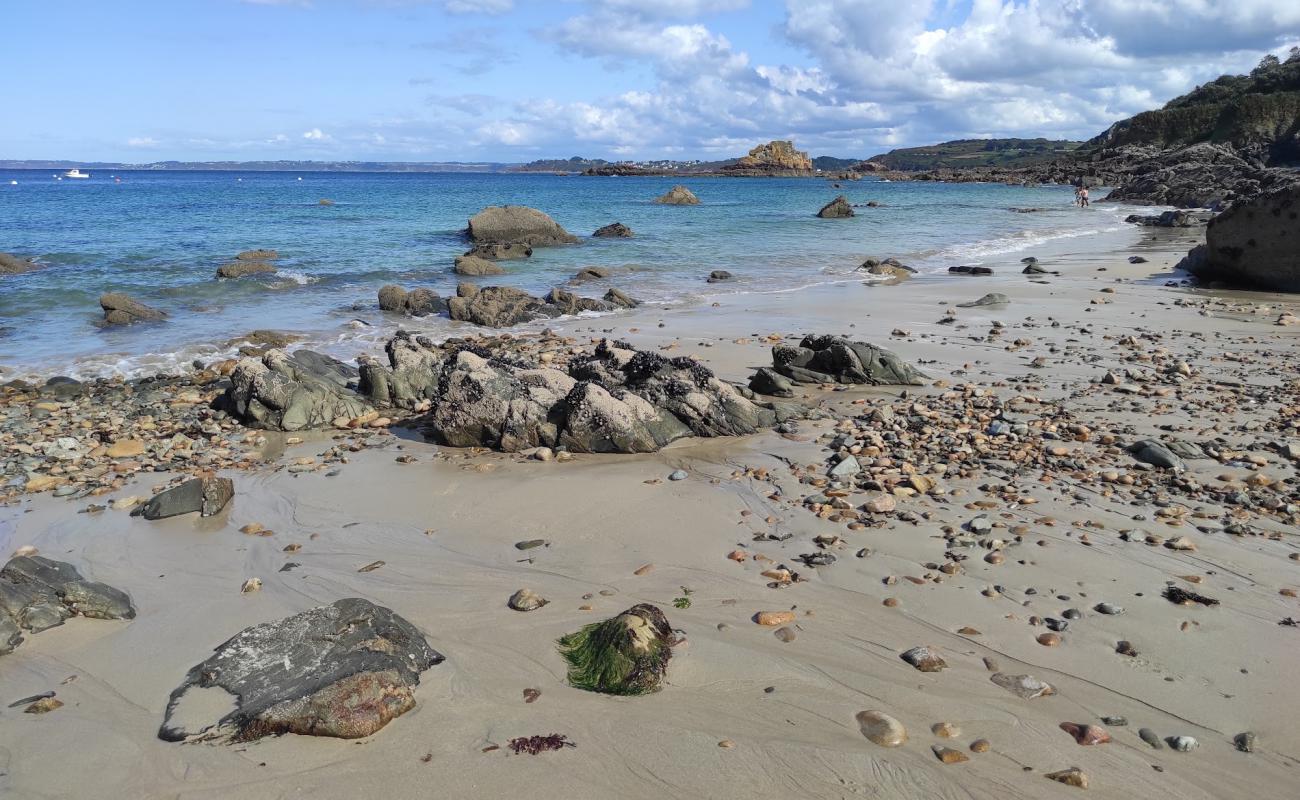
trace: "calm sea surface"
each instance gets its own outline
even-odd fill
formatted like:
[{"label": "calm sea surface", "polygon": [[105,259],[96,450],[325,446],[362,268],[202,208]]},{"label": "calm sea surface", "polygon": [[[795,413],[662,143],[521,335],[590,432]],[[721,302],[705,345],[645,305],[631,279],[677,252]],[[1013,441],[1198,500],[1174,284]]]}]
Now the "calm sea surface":
[{"label": "calm sea surface", "polygon": [[[519,204],[538,207],[584,240],[581,245],[537,250],[530,260],[502,262],[509,274],[480,281],[515,285],[539,293],[566,282],[580,266],[610,267],[614,276],[578,289],[598,297],[612,284],[639,298],[664,303],[698,303],[716,294],[783,290],[848,278],[865,257],[895,256],[924,272],[940,273],[957,264],[987,264],[1012,269],[1027,250],[1119,230],[1128,207],[1074,208],[1069,187],[1030,188],[983,184],[844,182],[842,190],[812,179],[723,179],[593,178],[514,174],[386,174],[181,172],[93,172],[90,180],[54,180],[52,171],[0,171],[0,251],[36,257],[49,267],[0,281],[0,374],[141,374],[228,352],[224,342],[256,328],[303,332],[318,346],[349,356],[402,323],[375,308],[376,289],[388,282],[454,294],[453,258],[468,248],[461,235],[469,217],[486,205]],[[167,323],[112,329],[98,328],[100,293],[120,290],[170,313]],[[217,281],[214,271],[241,250],[272,247],[281,253],[276,276]],[[814,218],[817,209],[842,191],[852,203],[881,202],[844,221]],[[703,205],[691,207],[656,206],[652,200],[680,181],[697,193]],[[596,228],[616,220],[633,227],[637,237],[626,240],[587,239]],[[707,285],[703,276],[719,268],[734,272],[738,281]],[[420,329],[452,331],[451,322],[425,320]],[[1012,208],[1042,209],[1018,214]]]}]

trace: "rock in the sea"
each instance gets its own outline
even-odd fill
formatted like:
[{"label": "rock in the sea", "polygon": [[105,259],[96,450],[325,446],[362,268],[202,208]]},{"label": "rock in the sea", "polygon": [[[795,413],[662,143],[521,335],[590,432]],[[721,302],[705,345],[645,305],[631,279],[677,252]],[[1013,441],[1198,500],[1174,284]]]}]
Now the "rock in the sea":
[{"label": "rock in the sea", "polygon": [[600,267],[589,266],[581,269],[574,275],[573,280],[581,282],[581,281],[602,279],[608,278],[611,274],[608,269]]},{"label": "rock in the sea", "polygon": [[219,407],[251,426],[275,430],[290,431],[326,427],[338,418],[355,419],[373,410],[352,388],[359,380],[359,370],[337,360],[309,350],[299,350],[292,354],[272,349],[259,359],[247,358],[240,361],[231,374],[231,386],[218,402]]},{"label": "rock in the sea", "polygon": [[40,265],[32,259],[21,258],[8,253],[0,252],[0,276],[7,276],[19,274],[27,272],[36,268]]},{"label": "rock in the sea", "polygon": [[1181,265],[1203,280],[1212,280],[1282,292],[1300,292],[1300,260],[1296,257],[1300,248],[1300,181],[1238,202],[1210,222],[1206,232],[1206,243],[1199,259],[1189,258]]},{"label": "rock in the sea", "polygon": [[159,321],[167,318],[167,313],[145,305],[121,293],[110,292],[102,295],[99,299],[99,303],[104,312],[104,323],[109,325],[126,324],[143,321]]},{"label": "rock in the sea", "polygon": [[273,249],[256,249],[239,252],[235,257],[236,261],[247,261],[258,262],[273,261],[278,259],[278,252]]},{"label": "rock in the sea", "polygon": [[397,285],[385,285],[378,291],[378,306],[383,311],[406,314],[419,317],[433,314],[446,310],[448,303],[434,292],[426,288],[418,288],[408,291]]},{"label": "rock in the sea", "polygon": [[772,348],[774,371],[798,383],[829,383],[891,385],[920,385],[925,376],[891,352],[865,342],[854,342],[835,336],[806,336],[798,346],[777,345]]},{"label": "rock in the sea", "polygon": [[23,555],[11,559],[0,571],[0,655],[9,653],[23,641],[22,631],[37,633],[63,624],[66,619],[77,615],[98,619],[133,619],[136,611],[124,592],[101,583],[85,580],[73,565],[34,555]]},{"label": "rock in the sea", "polygon": [[757,145],[734,163],[721,167],[722,172],[729,175],[760,177],[782,176],[787,177],[801,177],[811,175],[814,169],[812,161],[806,152],[796,150],[791,140],[773,140],[767,143]]},{"label": "rock in the sea", "polygon": [[676,185],[670,189],[667,193],[657,198],[654,202],[658,204],[677,205],[698,205],[700,202],[699,198],[689,189],[682,185]]},{"label": "rock in the sea", "polygon": [[276,266],[266,261],[238,260],[225,264],[218,268],[216,272],[216,277],[230,279],[241,278],[249,275],[266,274],[274,274],[277,270]]},{"label": "rock in the sea", "polygon": [[604,301],[612,306],[631,309],[639,306],[640,302],[621,290],[616,288],[609,288],[604,296]]},{"label": "rock in the sea", "polygon": [[900,280],[908,278],[917,273],[915,269],[903,264],[895,258],[887,258],[883,260],[868,258],[859,266],[858,270],[877,277]]},{"label": "rock in the sea", "polygon": [[634,235],[632,229],[620,222],[615,222],[597,229],[592,235],[597,238],[630,238]]},{"label": "rock in the sea", "polygon": [[905,727],[895,718],[881,711],[873,710],[860,711],[856,716],[856,720],[863,735],[872,742],[883,747],[897,747],[907,742],[908,738]]},{"label": "rock in the sea", "polygon": [[527,245],[508,242],[502,243],[479,243],[463,254],[465,255],[495,261],[527,258],[532,255],[533,249]]},{"label": "rock in the sea", "polygon": [[228,478],[211,476],[192,479],[156,495],[147,502],[135,508],[132,513],[149,520],[157,520],[197,511],[203,518],[217,514],[230,502],[234,494],[233,481]]},{"label": "rock in the sea", "polygon": [[576,243],[578,238],[570,234],[553,219],[539,210],[523,206],[490,206],[481,211],[469,220],[467,232],[471,241],[476,243],[524,245],[529,247],[548,246]]},{"label": "rock in the sea", "polygon": [[158,737],[166,741],[246,741],[286,733],[353,738],[370,735],[415,706],[414,690],[422,672],[445,660],[410,623],[391,610],[360,598],[347,598],[279,620],[250,626],[216,648],[211,657],[193,667],[170,697]]},{"label": "rock in the sea", "polygon": [[820,209],[815,216],[822,218],[848,218],[854,216],[854,212],[852,207],[844,195],[839,195]]},{"label": "rock in the sea", "polygon": [[707,283],[714,283],[726,281],[731,279],[735,276],[727,270],[713,270],[707,278]]},{"label": "rock in the sea", "polygon": [[642,603],[632,607],[615,617],[585,626],[578,631],[560,638],[558,642],[560,653],[568,664],[568,682],[576,688],[613,695],[641,695],[658,690],[667,671],[675,638],[671,626],[662,611],[654,605]]},{"label": "rock in the sea", "polygon": [[935,649],[927,646],[919,646],[910,649],[900,654],[900,658],[918,670],[924,672],[938,672],[948,667],[946,662]]},{"label": "rock in the sea", "polygon": [[492,261],[475,256],[457,256],[454,262],[453,272],[458,275],[469,276],[501,275],[506,273],[505,269]]},{"label": "rock in the sea", "polygon": [[1009,297],[1001,293],[988,293],[973,301],[957,304],[958,308],[968,308],[1009,304],[1011,301]]},{"label": "rock in the sea", "polygon": [[506,286],[490,286],[462,295],[448,300],[448,313],[452,320],[469,322],[486,327],[508,327],[542,317],[555,317],[562,313],[559,309],[549,305],[542,299],[531,295],[523,290]]}]

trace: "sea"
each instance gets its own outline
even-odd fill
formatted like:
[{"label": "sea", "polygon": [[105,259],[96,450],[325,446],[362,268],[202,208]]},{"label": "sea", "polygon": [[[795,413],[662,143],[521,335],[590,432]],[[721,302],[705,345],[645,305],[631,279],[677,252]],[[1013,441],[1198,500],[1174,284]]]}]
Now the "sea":
[{"label": "sea", "polygon": [[[0,378],[134,376],[183,370],[192,362],[232,356],[240,336],[258,328],[301,333],[306,344],[346,359],[377,348],[398,327],[416,328],[438,339],[476,330],[444,318],[404,319],[377,310],[377,290],[390,283],[452,295],[460,278],[450,271],[454,258],[469,248],[463,234],[469,217],[487,205],[518,204],[542,209],[583,241],[577,245],[536,249],[531,259],[501,262],[508,274],[474,281],[513,285],[538,294],[568,283],[580,267],[609,268],[612,277],[575,287],[578,293],[598,296],[613,285],[642,300],[668,308],[709,302],[723,294],[791,291],[819,284],[863,280],[857,268],[866,257],[894,257],[918,270],[917,280],[948,280],[949,266],[983,265],[1018,274],[1022,256],[1086,246],[1096,237],[1123,232],[1130,207],[1105,203],[1078,209],[1070,186],[1015,186],[974,183],[843,181],[838,188],[822,179],[595,177],[516,173],[347,173],[194,171],[92,171],[88,180],[56,179],[57,171],[0,171],[0,252],[39,259],[44,268],[0,279]],[[166,322],[102,328],[98,296],[107,291],[124,292],[171,315]],[[242,250],[277,249],[277,275],[217,280],[215,271]],[[819,219],[814,212],[841,193],[853,204],[879,203],[848,219]],[[699,206],[664,206],[652,201],[679,182],[701,199]],[[635,230],[631,239],[590,239],[593,230],[618,220]],[[732,272],[733,281],[709,284],[704,279],[714,269]]]}]

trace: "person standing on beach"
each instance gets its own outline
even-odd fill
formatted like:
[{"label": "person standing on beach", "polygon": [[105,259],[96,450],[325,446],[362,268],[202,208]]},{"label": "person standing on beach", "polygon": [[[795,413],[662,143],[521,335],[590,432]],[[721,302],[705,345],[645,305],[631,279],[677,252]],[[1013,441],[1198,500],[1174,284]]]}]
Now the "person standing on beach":
[{"label": "person standing on beach", "polygon": [[1090,205],[1089,198],[1088,187],[1084,186],[1080,187],[1079,196],[1080,207],[1087,207]]},{"label": "person standing on beach", "polygon": [[1081,195],[1082,189],[1082,184],[1075,185],[1075,205],[1082,206],[1082,199]]}]

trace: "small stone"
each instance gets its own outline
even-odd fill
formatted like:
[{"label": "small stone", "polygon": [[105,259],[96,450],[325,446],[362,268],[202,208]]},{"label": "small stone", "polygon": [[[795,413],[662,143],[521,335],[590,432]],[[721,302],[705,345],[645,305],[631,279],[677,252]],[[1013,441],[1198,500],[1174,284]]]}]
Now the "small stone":
[{"label": "small stone", "polygon": [[1072,767],[1068,769],[1049,773],[1047,773],[1045,777],[1060,783],[1084,789],[1088,789],[1088,777],[1083,771],[1076,767]]},{"label": "small stone", "polygon": [[986,753],[991,749],[991,745],[989,741],[985,739],[978,739],[971,743],[970,748],[971,751],[977,753]]},{"label": "small stone", "polygon": [[942,738],[955,738],[961,735],[961,730],[959,726],[953,723],[947,722],[942,722],[932,725],[931,730],[933,734]]},{"label": "small stone", "polygon": [[1124,608],[1120,606],[1105,602],[1103,602],[1096,605],[1093,610],[1105,615],[1119,615],[1124,613]]},{"label": "small stone", "polygon": [[517,611],[524,612],[535,610],[544,606],[550,602],[529,589],[525,588],[521,588],[511,595],[508,601],[508,607]]},{"label": "small stone", "polygon": [[883,600],[882,603],[885,607],[893,608],[898,606],[900,602],[897,598],[893,597],[888,597]]},{"label": "small stone", "polygon": [[726,749],[734,748],[735,742],[729,739],[725,739],[718,742],[718,747]]},{"label": "small stone", "polygon": [[898,720],[881,711],[873,710],[858,712],[856,719],[863,735],[875,744],[884,747],[899,747],[909,739],[905,728]]},{"label": "small stone", "polygon": [[970,760],[968,755],[961,751],[937,745],[932,745],[932,750],[938,759],[945,764],[954,764],[966,762]]},{"label": "small stone", "polygon": [[1030,675],[1008,675],[1000,672],[996,672],[989,677],[992,682],[1024,699],[1032,699],[1056,694],[1055,689],[1049,684]]},{"label": "small stone", "polygon": [[1123,727],[1128,725],[1128,721],[1127,718],[1120,716],[1104,716],[1100,718],[1104,724],[1119,727]]},{"label": "small stone", "polygon": [[123,439],[115,442],[107,448],[106,455],[110,458],[129,458],[142,455],[145,451],[146,446],[144,441],[137,439]]},{"label": "small stone", "polygon": [[246,580],[241,587],[241,593],[250,593],[259,591],[262,587],[262,581],[258,578],[254,577]]},{"label": "small stone", "polygon": [[655,566],[652,564],[645,564],[634,571],[634,575],[639,576],[643,576],[653,571]]},{"label": "small stone", "polygon": [[758,625],[773,627],[786,625],[795,621],[796,615],[791,611],[770,611],[766,612],[758,612],[755,616],[755,621]]},{"label": "small stone", "polygon": [[1111,742],[1111,737],[1105,729],[1095,725],[1063,722],[1058,727],[1075,738],[1077,744],[1084,746],[1089,746]]},{"label": "small stone", "polygon": [[689,476],[685,470],[678,469],[669,474],[668,480],[673,481],[681,481],[687,479]]},{"label": "small stone", "polygon": [[31,714],[44,714],[57,709],[64,705],[61,701],[53,697],[45,697],[34,702],[24,709],[24,713]]},{"label": "small stone", "polygon": [[896,508],[896,502],[893,496],[889,495],[881,495],[867,501],[864,505],[865,510],[874,513],[880,514],[893,512]]},{"label": "small stone", "polygon": [[1138,732],[1139,737],[1151,747],[1158,750],[1164,748],[1160,738],[1155,732],[1148,728],[1141,728]]},{"label": "small stone", "polygon": [[910,649],[900,654],[900,658],[921,672],[939,672],[948,666],[942,657],[934,650],[927,646],[919,646]]},{"label": "small stone", "polygon": [[1246,731],[1238,734],[1233,738],[1233,742],[1236,749],[1244,753],[1252,753],[1255,749],[1256,734],[1250,731]]},{"label": "small stone", "polygon": [[1189,752],[1199,746],[1199,742],[1195,738],[1188,736],[1172,736],[1166,738],[1166,741],[1173,750],[1180,752]]},{"label": "small stone", "polygon": [[515,549],[523,551],[549,545],[549,541],[544,539],[532,539],[518,542],[514,545]]},{"label": "small stone", "polygon": [[779,640],[785,643],[788,643],[794,641],[796,637],[795,631],[789,627],[781,627],[774,632],[774,636]]},{"label": "small stone", "polygon": [[1040,635],[1036,638],[1039,644],[1048,647],[1053,647],[1058,646],[1062,643],[1062,638],[1059,634],[1052,632],[1047,632]]}]

